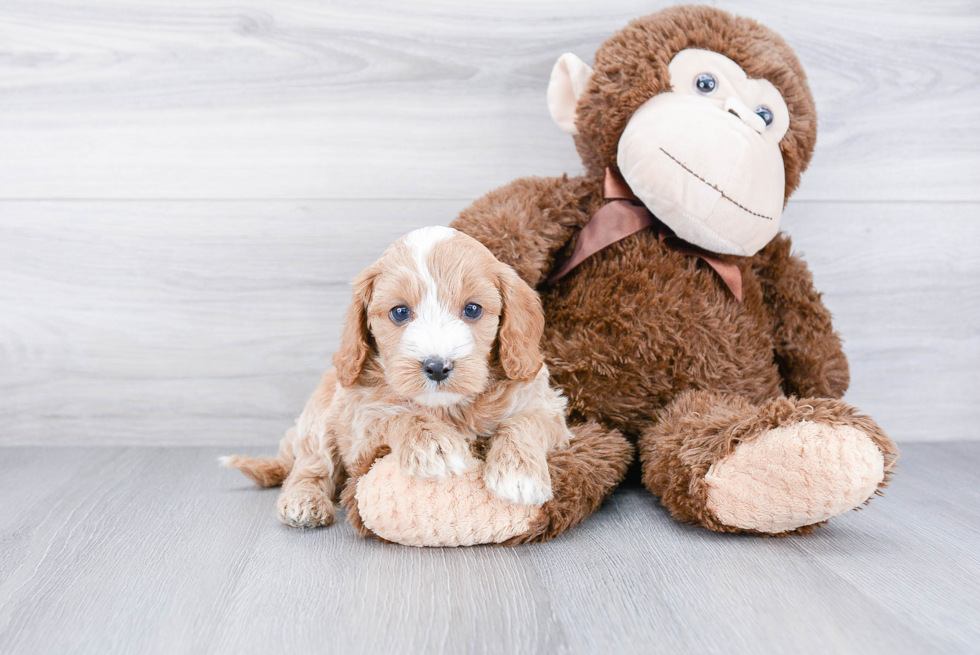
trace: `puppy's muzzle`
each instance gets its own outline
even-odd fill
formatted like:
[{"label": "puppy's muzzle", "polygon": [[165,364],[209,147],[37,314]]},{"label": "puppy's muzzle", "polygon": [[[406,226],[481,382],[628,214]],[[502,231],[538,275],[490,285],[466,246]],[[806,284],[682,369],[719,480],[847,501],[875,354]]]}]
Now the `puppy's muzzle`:
[{"label": "puppy's muzzle", "polygon": [[448,378],[453,368],[452,363],[438,357],[428,357],[422,364],[422,368],[428,378],[434,381],[438,382]]}]

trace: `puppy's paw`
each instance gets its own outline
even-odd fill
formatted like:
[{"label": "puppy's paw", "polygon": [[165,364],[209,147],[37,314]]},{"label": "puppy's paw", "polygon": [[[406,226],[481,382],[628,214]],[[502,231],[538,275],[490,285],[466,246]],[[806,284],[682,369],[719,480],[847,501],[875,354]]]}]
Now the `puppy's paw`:
[{"label": "puppy's paw", "polygon": [[299,487],[282,491],[278,499],[278,516],[283,523],[292,527],[315,527],[332,525],[335,519],[335,510],[333,502],[321,491]]},{"label": "puppy's paw", "polygon": [[398,454],[400,467],[406,475],[429,479],[442,480],[451,475],[458,475],[470,468],[472,458],[466,443],[457,433],[447,432],[426,432],[422,436],[409,440],[403,445]]},{"label": "puppy's paw", "polygon": [[494,495],[511,503],[534,506],[541,505],[553,499],[553,491],[546,461],[534,462],[520,458],[495,457],[492,450],[484,469],[484,481],[486,486]]}]

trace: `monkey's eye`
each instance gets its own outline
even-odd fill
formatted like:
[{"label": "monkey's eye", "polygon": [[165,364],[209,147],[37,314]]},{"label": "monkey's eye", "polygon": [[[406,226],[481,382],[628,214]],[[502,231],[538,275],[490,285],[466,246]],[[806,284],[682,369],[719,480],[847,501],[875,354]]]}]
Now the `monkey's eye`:
[{"label": "monkey's eye", "polygon": [[708,73],[702,73],[695,79],[695,88],[697,92],[703,95],[709,95],[715,91],[717,83],[714,77]]},{"label": "monkey's eye", "polygon": [[765,123],[767,127],[773,122],[773,115],[772,111],[768,108],[764,106],[760,106],[755,109],[755,113],[762,118]]},{"label": "monkey's eye", "polygon": [[390,309],[389,315],[392,321],[397,324],[402,324],[406,322],[411,318],[412,312],[406,305],[400,305]]},{"label": "monkey's eye", "polygon": [[463,310],[463,316],[468,319],[475,320],[481,317],[483,312],[483,308],[479,305],[475,303],[468,303]]}]

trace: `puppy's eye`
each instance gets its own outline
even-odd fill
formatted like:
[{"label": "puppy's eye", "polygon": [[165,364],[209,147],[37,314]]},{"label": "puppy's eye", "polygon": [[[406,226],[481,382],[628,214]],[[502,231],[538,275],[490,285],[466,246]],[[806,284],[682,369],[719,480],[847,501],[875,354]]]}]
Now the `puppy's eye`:
[{"label": "puppy's eye", "polygon": [[774,117],[772,112],[769,108],[764,106],[760,106],[755,109],[755,113],[762,118],[767,127],[772,124]]},{"label": "puppy's eye", "polygon": [[401,324],[406,322],[410,319],[412,314],[410,309],[404,305],[400,305],[390,309],[389,315],[392,321],[397,324]]},{"label": "puppy's eye", "polygon": [[701,73],[695,80],[695,88],[697,92],[703,95],[709,95],[714,92],[717,86],[716,80],[710,73]]},{"label": "puppy's eye", "polygon": [[463,312],[463,316],[468,319],[475,320],[481,317],[484,309],[479,305],[474,303],[469,303],[464,307]]}]

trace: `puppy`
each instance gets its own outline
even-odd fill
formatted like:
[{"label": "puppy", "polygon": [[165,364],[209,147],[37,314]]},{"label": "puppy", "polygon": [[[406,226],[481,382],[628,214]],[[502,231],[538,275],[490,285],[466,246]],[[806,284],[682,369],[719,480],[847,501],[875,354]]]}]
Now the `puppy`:
[{"label": "puppy", "polygon": [[265,459],[234,456],[221,459],[225,466],[238,469],[262,486],[283,485],[277,506],[281,521],[296,528],[329,525],[334,521],[336,493],[348,470],[360,470],[380,447],[388,446],[406,475],[437,480],[462,472],[474,464],[468,441],[487,436],[490,440],[484,470],[485,484],[493,494],[514,503],[539,505],[553,498],[546,452],[567,446],[570,435],[565,423],[566,399],[551,387],[539,345],[545,323],[538,295],[476,240],[448,227],[428,227],[411,232],[388,248],[381,257],[355,279],[340,346],[333,358],[334,369],[327,372],[296,423],[281,442],[278,457]]}]

